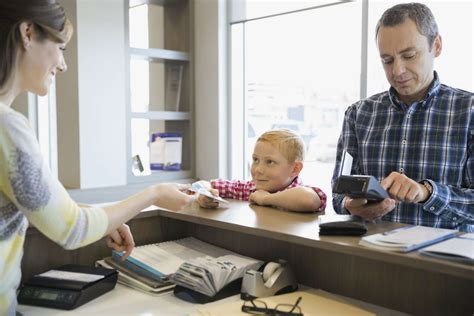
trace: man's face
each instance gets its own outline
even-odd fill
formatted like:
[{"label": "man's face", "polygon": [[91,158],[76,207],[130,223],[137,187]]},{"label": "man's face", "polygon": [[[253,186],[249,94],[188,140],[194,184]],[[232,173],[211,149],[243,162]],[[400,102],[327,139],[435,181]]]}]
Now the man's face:
[{"label": "man's face", "polygon": [[379,52],[387,79],[391,85],[398,93],[400,99],[408,105],[423,99],[433,79],[434,58],[440,55],[441,49],[441,39],[438,35],[430,50],[427,37],[420,34],[415,24],[411,19],[407,18],[403,23],[395,26],[387,27],[381,27],[378,32],[377,41]]}]

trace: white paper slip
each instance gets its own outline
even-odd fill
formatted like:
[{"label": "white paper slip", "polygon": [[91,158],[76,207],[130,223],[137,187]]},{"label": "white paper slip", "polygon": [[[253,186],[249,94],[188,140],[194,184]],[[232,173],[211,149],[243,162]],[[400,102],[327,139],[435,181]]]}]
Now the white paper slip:
[{"label": "white paper slip", "polygon": [[139,251],[135,250],[132,254],[132,258],[141,262],[145,263],[165,275],[173,274],[176,270],[184,261],[183,259],[169,252],[158,247],[149,247],[145,246],[139,249],[146,251]]},{"label": "white paper slip", "polygon": [[414,250],[451,238],[457,234],[456,230],[443,229],[420,226],[404,226],[404,227],[383,233],[362,237],[358,244],[368,247],[370,247],[382,250],[402,252],[408,252]]},{"label": "white paper slip", "polygon": [[96,281],[104,278],[104,275],[91,274],[83,273],[73,272],[58,270],[51,270],[46,272],[39,275],[39,276],[44,277],[58,279],[73,281],[77,281],[87,283]]},{"label": "white paper slip", "polygon": [[225,200],[219,196],[215,196],[210,192],[210,188],[209,188],[205,185],[203,181],[196,181],[198,182],[194,182],[191,186],[191,190],[201,195],[203,195],[212,199],[220,203],[227,204],[229,202]]},{"label": "white paper slip", "polygon": [[421,254],[438,258],[474,264],[474,234],[470,233],[455,237],[441,242],[427,247],[420,250]]},{"label": "white paper slip", "polygon": [[344,150],[342,155],[340,168],[338,176],[345,175],[350,175],[351,173],[353,161],[353,157],[345,150]]}]

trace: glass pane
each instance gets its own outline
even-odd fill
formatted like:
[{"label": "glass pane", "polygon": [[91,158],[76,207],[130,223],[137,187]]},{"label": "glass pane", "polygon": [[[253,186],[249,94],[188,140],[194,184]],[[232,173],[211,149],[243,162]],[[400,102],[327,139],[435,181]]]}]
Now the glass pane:
[{"label": "glass pane", "polygon": [[129,9],[129,41],[130,47],[141,48],[148,48],[148,5],[141,5]]},{"label": "glass pane", "polygon": [[149,137],[150,133],[149,120],[143,119],[132,119],[131,124],[131,157],[139,155],[141,161],[144,169],[142,175],[146,175],[150,174],[150,163],[149,154],[150,156],[149,147]]},{"label": "glass pane", "polygon": [[247,0],[243,1],[230,1],[231,11],[231,22],[237,22],[251,19],[260,18],[272,15],[280,14],[293,11],[308,9],[317,6],[321,6],[341,2],[341,0],[328,1],[324,0],[307,0],[303,1],[293,0],[289,1],[261,0]]},{"label": "glass pane", "polygon": [[43,158],[49,163],[51,150],[50,147],[50,116],[49,99],[49,95],[44,96],[37,96],[37,109],[38,121],[37,119],[38,125],[38,140]]},{"label": "glass pane", "polygon": [[289,128],[302,136],[307,145],[307,158],[301,176],[306,183],[318,185],[330,193],[330,180],[335,160],[337,140],[341,129],[344,112],[348,106],[359,99],[361,47],[361,4],[356,2],[322,8],[249,22],[245,23],[245,85],[246,95],[245,102],[248,125],[246,148],[248,152],[245,157],[249,167],[252,150],[258,136],[267,130],[275,128]]},{"label": "glass pane", "polygon": [[150,87],[150,83],[149,76],[150,78],[149,64],[146,60],[138,60],[130,59],[130,82],[131,104],[131,108],[132,112],[143,112],[147,111],[150,103],[150,95],[149,91]]}]

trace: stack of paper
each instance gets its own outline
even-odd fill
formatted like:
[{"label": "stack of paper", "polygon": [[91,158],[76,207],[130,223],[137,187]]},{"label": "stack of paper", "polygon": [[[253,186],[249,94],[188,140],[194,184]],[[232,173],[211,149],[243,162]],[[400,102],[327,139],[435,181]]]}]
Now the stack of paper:
[{"label": "stack of paper", "polygon": [[382,250],[400,252],[408,252],[417,249],[451,238],[457,234],[456,230],[443,229],[420,226],[407,226],[390,231],[380,234],[375,234],[361,238],[359,244],[365,246]]},{"label": "stack of paper", "polygon": [[447,240],[420,250],[421,254],[438,258],[474,264],[474,233],[469,233]]},{"label": "stack of paper", "polygon": [[182,264],[176,272],[170,279],[178,285],[179,285],[211,297],[215,296],[223,287],[235,280],[243,277],[244,272],[251,269],[257,270],[263,263],[262,261],[238,255],[226,255],[216,258],[208,256],[192,259]]},{"label": "stack of paper", "polygon": [[[131,287],[151,293],[161,293],[166,290],[172,290],[175,284],[169,279],[179,267],[189,267],[188,271],[181,274],[181,284],[188,284],[187,288],[200,288],[206,286],[194,284],[198,282],[213,282],[207,285],[209,289],[217,285],[217,289],[237,278],[243,275],[242,269],[247,266],[254,267],[253,263],[258,261],[253,259],[240,256],[226,249],[215,246],[191,237],[177,240],[141,246],[135,248],[127,260],[121,260],[122,253],[112,251],[112,256],[96,262],[100,266],[117,269],[119,273],[119,282]],[[212,276],[208,278],[203,277],[199,279],[194,276],[198,273],[204,274],[208,273]],[[225,273],[217,270],[230,270]]]},{"label": "stack of paper", "polygon": [[168,292],[173,290],[175,286],[172,282],[168,280],[157,281],[140,275],[131,270],[128,270],[126,267],[118,265],[111,257],[109,257],[102,260],[96,261],[96,266],[112,269],[116,269],[119,273],[118,278],[118,283],[119,283],[146,293],[154,295],[160,295]]}]

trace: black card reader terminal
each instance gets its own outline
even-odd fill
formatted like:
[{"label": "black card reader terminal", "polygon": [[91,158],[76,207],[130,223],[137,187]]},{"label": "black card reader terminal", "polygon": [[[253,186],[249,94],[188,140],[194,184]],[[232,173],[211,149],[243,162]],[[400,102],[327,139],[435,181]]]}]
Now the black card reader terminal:
[{"label": "black card reader terminal", "polygon": [[346,195],[353,198],[365,198],[371,202],[377,202],[389,197],[387,192],[380,184],[375,177],[371,176],[363,175],[342,175],[337,178],[335,183],[333,187],[333,192]]},{"label": "black card reader terminal", "polygon": [[118,276],[118,271],[111,269],[90,267],[70,264],[34,276],[23,284],[18,295],[18,301],[20,304],[31,305],[70,310],[75,308],[111,290],[115,287]]}]

